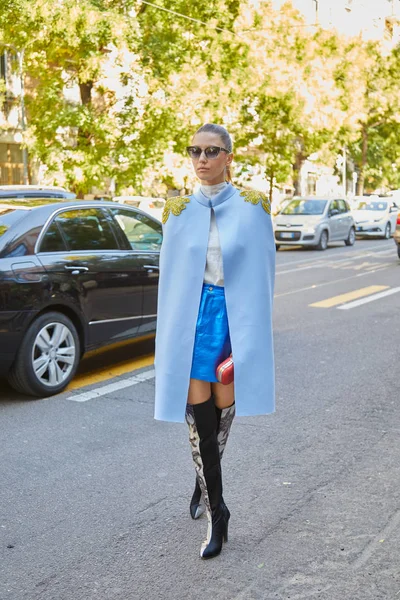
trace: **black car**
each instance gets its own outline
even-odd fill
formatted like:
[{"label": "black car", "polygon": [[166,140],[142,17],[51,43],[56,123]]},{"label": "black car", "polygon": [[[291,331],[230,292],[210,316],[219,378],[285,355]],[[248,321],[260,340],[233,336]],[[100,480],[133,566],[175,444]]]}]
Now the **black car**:
[{"label": "black car", "polygon": [[6,376],[13,387],[24,394],[48,396],[62,391],[74,376],[81,357],[86,351],[114,342],[154,332],[156,323],[159,256],[162,240],[162,227],[159,222],[137,209],[106,201],[78,201],[68,202],[45,199],[25,202],[0,199],[0,376]]},{"label": "black car", "polygon": [[45,187],[29,185],[15,186],[17,185],[6,185],[4,186],[0,186],[0,201],[3,201],[7,199],[18,199],[51,198],[71,200],[76,198],[76,194],[60,187],[44,186]]}]

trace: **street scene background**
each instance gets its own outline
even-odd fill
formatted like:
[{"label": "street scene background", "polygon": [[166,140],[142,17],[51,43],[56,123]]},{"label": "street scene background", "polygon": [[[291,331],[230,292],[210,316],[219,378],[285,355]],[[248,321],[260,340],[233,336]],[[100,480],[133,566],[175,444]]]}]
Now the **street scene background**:
[{"label": "street scene background", "polygon": [[[229,541],[218,558],[204,563],[197,554],[205,532],[205,518],[193,522],[188,513],[194,478],[186,425],[154,422],[154,308],[158,266],[144,259],[152,279],[147,299],[152,302],[150,334],[88,352],[64,392],[48,397],[27,397],[0,378],[0,438],[2,454],[0,473],[0,600],[189,600],[211,596],[217,600],[396,600],[400,595],[398,482],[400,477],[398,354],[400,307],[400,118],[400,0],[228,0],[185,2],[178,0],[0,0],[0,186],[62,186],[73,193],[73,201],[138,197],[151,203],[153,225],[147,249],[161,246],[161,211],[167,197],[189,195],[198,184],[184,149],[203,122],[220,122],[233,135],[234,151],[233,184],[265,193],[271,202],[275,236],[279,212],[292,197],[345,198],[352,244],[346,234],[319,251],[294,245],[284,227],[277,254],[274,315],[277,411],[273,415],[235,420],[223,461],[224,495],[232,513]],[[353,209],[387,201],[394,225],[378,232],[372,209],[370,238],[362,238],[362,222],[355,219]],[[2,278],[0,257],[0,303],[10,298]],[[6,218],[19,201],[0,201]],[[0,227],[0,236],[8,234],[8,224]]]}]

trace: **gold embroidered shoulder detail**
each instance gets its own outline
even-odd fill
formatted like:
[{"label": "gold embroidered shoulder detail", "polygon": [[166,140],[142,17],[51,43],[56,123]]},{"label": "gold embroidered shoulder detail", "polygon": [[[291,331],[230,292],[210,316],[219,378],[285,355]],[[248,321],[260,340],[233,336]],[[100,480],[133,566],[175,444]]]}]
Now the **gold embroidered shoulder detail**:
[{"label": "gold embroidered shoulder detail", "polygon": [[186,208],[186,204],[190,202],[190,198],[186,197],[172,197],[167,200],[164,208],[162,216],[162,221],[164,225],[166,223],[171,213],[176,216],[179,216],[184,209]]},{"label": "gold embroidered shoulder detail", "polygon": [[261,202],[262,208],[269,214],[271,214],[271,205],[269,199],[266,194],[258,191],[250,190],[245,190],[240,193],[240,196],[243,197],[246,202],[250,202],[251,204],[256,205]]}]

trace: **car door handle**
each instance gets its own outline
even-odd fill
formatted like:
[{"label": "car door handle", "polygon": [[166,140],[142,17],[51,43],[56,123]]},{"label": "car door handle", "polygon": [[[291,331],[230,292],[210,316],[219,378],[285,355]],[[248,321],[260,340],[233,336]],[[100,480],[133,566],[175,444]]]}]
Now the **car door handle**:
[{"label": "car door handle", "polygon": [[154,270],[152,269],[159,270],[159,266],[157,265],[143,265],[143,268],[149,270]]},{"label": "car door handle", "polygon": [[77,275],[83,272],[85,272],[89,271],[89,268],[84,266],[81,266],[65,265],[65,270],[70,271],[72,275]]}]

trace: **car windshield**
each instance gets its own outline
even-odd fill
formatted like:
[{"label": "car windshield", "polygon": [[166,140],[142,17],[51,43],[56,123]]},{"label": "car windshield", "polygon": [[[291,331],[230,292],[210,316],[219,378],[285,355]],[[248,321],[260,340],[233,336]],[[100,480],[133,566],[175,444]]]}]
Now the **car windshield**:
[{"label": "car windshield", "polygon": [[0,207],[0,238],[8,231],[8,229],[26,215],[26,210],[14,210],[11,208]]},{"label": "car windshield", "polygon": [[377,202],[379,201],[371,202],[367,202],[363,201],[358,204],[357,209],[358,210],[380,211],[384,211],[388,208],[388,203],[386,202]]},{"label": "car windshield", "polygon": [[322,215],[326,207],[327,200],[309,200],[299,199],[297,200],[293,200],[282,210],[281,214],[288,215]]}]

